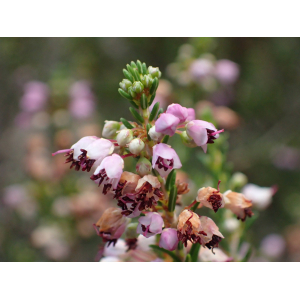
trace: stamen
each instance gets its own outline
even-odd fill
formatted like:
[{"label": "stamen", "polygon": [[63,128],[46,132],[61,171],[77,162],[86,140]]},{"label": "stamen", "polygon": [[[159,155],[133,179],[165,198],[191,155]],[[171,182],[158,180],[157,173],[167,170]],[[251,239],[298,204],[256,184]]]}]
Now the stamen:
[{"label": "stamen", "polygon": [[212,133],[209,134],[211,135],[215,135],[219,133],[224,132],[224,129],[220,129],[222,130],[212,132]]}]

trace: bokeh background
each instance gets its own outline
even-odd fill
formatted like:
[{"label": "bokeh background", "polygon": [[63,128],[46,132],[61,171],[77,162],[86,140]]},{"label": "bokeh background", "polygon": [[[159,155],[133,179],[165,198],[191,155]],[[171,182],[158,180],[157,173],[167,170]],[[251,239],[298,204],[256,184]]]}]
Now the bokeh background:
[{"label": "bokeh background", "polygon": [[[298,130],[300,122],[300,39],[296,38],[0,38],[0,45],[0,155],[1,189],[0,212],[0,261],[94,261],[100,241],[93,230],[92,224],[96,222],[105,208],[111,205],[110,200],[101,195],[86,174],[72,171],[65,165],[63,156],[52,157],[51,153],[59,149],[67,148],[84,135],[101,135],[104,120],[119,120],[120,116],[130,119],[128,104],[117,92],[118,86],[123,77],[122,70],[131,60],[145,61],[147,65],[158,66],[163,74],[156,100],[165,105],[176,102],[195,108],[198,116],[213,117],[227,133],[227,165],[232,172],[241,172],[247,176],[249,182],[264,187],[277,186],[278,190],[268,207],[259,211],[257,219],[247,233],[247,241],[256,248],[252,261],[300,261],[300,171],[300,142]],[[183,150],[179,147],[178,153],[184,162],[184,169],[195,182],[206,172],[201,149]],[[211,65],[225,60],[216,78],[209,75]]]}]

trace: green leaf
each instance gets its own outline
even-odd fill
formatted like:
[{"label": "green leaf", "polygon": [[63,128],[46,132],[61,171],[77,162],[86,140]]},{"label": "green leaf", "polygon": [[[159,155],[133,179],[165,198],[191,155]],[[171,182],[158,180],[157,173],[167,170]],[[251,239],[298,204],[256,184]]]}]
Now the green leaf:
[{"label": "green leaf", "polygon": [[148,72],[146,63],[143,63],[142,66],[142,71],[144,72],[142,72],[145,76]]},{"label": "green leaf", "polygon": [[158,86],[158,79],[159,78],[155,77],[149,92],[151,93],[149,94],[154,94],[155,93]]},{"label": "green leaf", "polygon": [[138,59],[137,62],[137,67],[140,74],[143,74],[143,71],[142,64]]},{"label": "green leaf", "polygon": [[148,133],[152,126],[150,125],[152,124],[147,124],[147,137],[150,142],[151,140],[151,138]]},{"label": "green leaf", "polygon": [[126,66],[128,71],[133,77],[134,78],[135,78],[135,74],[133,69],[132,68],[128,63]]},{"label": "green leaf", "polygon": [[189,255],[190,253],[191,257],[191,261],[193,262],[197,262],[198,260],[198,255],[201,245],[198,243],[192,245]]},{"label": "green leaf", "polygon": [[137,66],[134,61],[131,61],[131,66],[134,70],[134,68],[137,69]]},{"label": "green leaf", "polygon": [[124,125],[126,128],[130,129],[134,128],[126,119],[122,118],[120,118],[120,120]]},{"label": "green leaf", "polygon": [[157,118],[159,118],[159,115],[164,112],[163,108],[160,108],[157,115]]},{"label": "green leaf", "polygon": [[131,105],[137,109],[139,109],[139,106],[133,101],[131,100],[129,101]]},{"label": "green leaf", "polygon": [[153,102],[155,98],[156,94],[155,92],[151,97],[149,103],[149,105],[150,107]]},{"label": "green leaf", "polygon": [[118,91],[121,96],[128,100],[132,100],[133,99],[131,95],[127,94],[123,89],[119,88]]},{"label": "green leaf", "polygon": [[129,109],[131,113],[136,120],[141,123],[144,123],[144,119],[143,118],[136,110],[131,107],[129,107]]},{"label": "green leaf", "polygon": [[195,211],[198,207],[199,206],[199,202],[196,202],[191,209],[194,213]]},{"label": "green leaf", "polygon": [[172,257],[175,262],[179,262],[181,261],[179,257],[174,253],[163,248],[158,247],[160,246],[154,245],[150,245],[151,248],[159,252],[168,254],[171,258]]},{"label": "green leaf", "polygon": [[159,106],[160,105],[158,101],[153,107],[149,117],[149,122],[153,121],[155,118],[157,114],[159,107]]},{"label": "green leaf", "polygon": [[143,110],[147,109],[148,105],[147,100],[147,96],[143,93],[141,96],[140,103]]},{"label": "green leaf", "polygon": [[123,69],[123,73],[125,77],[133,83],[134,81],[134,77],[125,69]]},{"label": "green leaf", "polygon": [[168,209],[171,213],[172,212],[175,210],[177,195],[177,188],[174,184],[170,189],[169,199],[168,204]]},{"label": "green leaf", "polygon": [[176,172],[174,168],[169,174],[167,178],[165,186],[167,191],[169,191],[172,186],[174,186],[176,179]]},{"label": "green leaf", "polygon": [[132,70],[134,71],[134,76],[136,80],[137,81],[141,81],[140,75],[139,74],[137,70],[136,69]]},{"label": "green leaf", "polygon": [[163,143],[167,143],[169,139],[169,135],[165,135],[161,142]]}]

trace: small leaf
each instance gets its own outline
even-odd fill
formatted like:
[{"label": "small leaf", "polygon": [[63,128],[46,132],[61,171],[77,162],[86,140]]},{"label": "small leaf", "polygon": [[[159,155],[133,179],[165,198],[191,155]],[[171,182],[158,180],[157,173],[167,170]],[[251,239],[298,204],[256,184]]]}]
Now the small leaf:
[{"label": "small leaf", "polygon": [[143,118],[136,110],[131,107],[129,109],[133,116],[138,122],[143,123],[144,123],[144,119]]},{"label": "small leaf", "polygon": [[190,253],[191,257],[191,261],[193,262],[197,262],[198,260],[198,255],[201,245],[198,243],[192,245],[189,255]]},{"label": "small leaf", "polygon": [[148,133],[152,126],[150,125],[152,124],[147,124],[147,137],[150,142],[151,140],[151,138]]},{"label": "small leaf", "polygon": [[137,67],[140,74],[143,74],[143,71],[142,64],[138,59],[137,62]]},{"label": "small leaf", "polygon": [[145,76],[148,72],[146,63],[143,63],[142,66],[143,73]]},{"label": "small leaf", "polygon": [[137,109],[139,109],[139,107],[134,101],[130,100],[129,99],[130,104]]},{"label": "small leaf", "polygon": [[126,128],[130,129],[134,128],[126,119],[122,118],[120,118],[120,120],[124,125]]},{"label": "small leaf", "polygon": [[128,100],[132,100],[133,99],[131,95],[127,94],[125,91],[120,88],[119,87],[118,91],[121,96]]},{"label": "small leaf", "polygon": [[164,112],[163,108],[160,108],[157,115],[157,118],[159,118],[159,115]]},{"label": "small leaf", "polygon": [[190,254],[187,254],[185,261],[186,262],[192,262],[192,259]]},{"label": "small leaf", "polygon": [[143,93],[141,96],[140,103],[143,110],[147,109],[148,105],[147,100],[147,96]]},{"label": "small leaf", "polygon": [[177,188],[174,184],[170,189],[169,199],[168,204],[168,210],[171,212],[173,212],[175,209],[177,197]]},{"label": "small leaf", "polygon": [[150,107],[153,102],[155,98],[156,94],[155,92],[151,97],[149,103],[149,105]]},{"label": "small leaf", "polygon": [[125,77],[133,83],[134,81],[134,77],[125,69],[123,69],[123,73]]},{"label": "small leaf", "polygon": [[165,135],[161,142],[166,144],[167,143],[169,139],[169,135]]},{"label": "small leaf", "polygon": [[174,168],[169,174],[167,178],[165,186],[167,191],[169,191],[171,187],[175,184],[176,178],[176,172]]},{"label": "small leaf", "polygon": [[159,78],[155,77],[149,92],[151,95],[155,93],[158,86],[158,79]]},{"label": "small leaf", "polygon": [[131,66],[134,70],[134,68],[137,69],[137,66],[134,61],[131,61]]},{"label": "small leaf", "polygon": [[153,121],[155,118],[157,114],[159,107],[159,106],[160,105],[158,101],[153,107],[149,117],[149,122]]}]

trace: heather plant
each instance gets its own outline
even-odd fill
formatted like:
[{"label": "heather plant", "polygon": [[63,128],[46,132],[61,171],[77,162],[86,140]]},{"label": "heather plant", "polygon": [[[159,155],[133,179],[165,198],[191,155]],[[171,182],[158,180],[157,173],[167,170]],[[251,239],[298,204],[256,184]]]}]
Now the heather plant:
[{"label": "heather plant", "polygon": [[[85,136],[68,149],[59,150],[52,155],[64,153],[67,163],[77,171],[93,171],[90,177],[99,187],[99,192],[110,197],[112,206],[104,211],[100,219],[93,225],[102,242],[98,256],[101,261],[129,261],[133,260],[146,261],[162,260],[185,261],[198,261],[202,254],[202,260],[214,261],[247,260],[251,253],[251,247],[247,247],[246,252],[241,254],[239,249],[244,238],[245,226],[238,224],[249,218],[253,218],[252,201],[234,189],[240,189],[246,182],[243,174],[231,176],[226,160],[226,138],[213,150],[218,139],[222,140],[224,129],[216,129],[213,118],[204,120],[196,119],[195,109],[184,107],[177,103],[171,103],[165,111],[155,99],[161,73],[159,69],[137,61],[127,65],[123,72],[125,78],[120,82],[118,92],[132,105],[129,109],[133,117],[133,121],[129,121],[121,117],[119,121],[110,120],[105,122],[101,138],[96,136]],[[201,160],[211,172],[212,186],[199,186],[190,199],[182,201],[189,191],[189,183],[178,179],[178,173],[182,167],[180,157],[169,143],[175,135],[180,136],[181,146],[190,148],[201,147],[205,157]],[[218,226],[225,228],[226,221],[230,242],[224,242],[224,251],[215,251],[226,238],[220,231]],[[125,171],[125,161],[134,158],[136,172]],[[215,214],[215,218],[221,225],[217,225],[213,219],[201,214],[204,207]],[[222,187],[228,188],[227,192]]]}]

